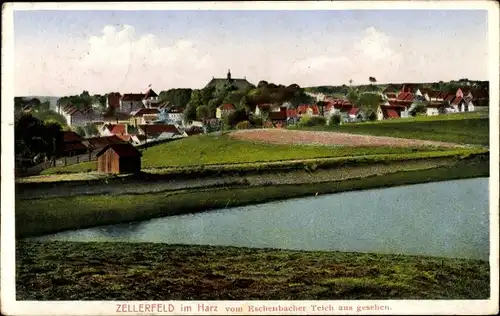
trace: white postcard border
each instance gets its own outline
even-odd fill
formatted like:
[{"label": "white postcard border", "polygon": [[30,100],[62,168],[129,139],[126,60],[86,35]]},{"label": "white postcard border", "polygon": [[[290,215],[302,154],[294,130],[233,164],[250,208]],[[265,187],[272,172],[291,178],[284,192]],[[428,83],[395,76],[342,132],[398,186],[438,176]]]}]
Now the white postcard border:
[{"label": "white postcard border", "polygon": [[[1,171],[1,207],[2,211],[1,232],[1,308],[4,315],[110,315],[121,314],[178,315],[243,315],[251,313],[248,309],[251,306],[283,308],[293,306],[308,306],[306,311],[253,312],[257,314],[287,314],[291,315],[306,314],[411,314],[434,315],[453,314],[473,315],[498,313],[498,254],[499,164],[499,68],[499,29],[498,4],[493,1],[398,1],[298,2],[248,2],[211,2],[147,3],[143,2],[119,3],[27,3],[5,4],[2,11],[2,126],[1,161],[3,167]],[[335,10],[352,9],[431,9],[488,10],[490,103],[497,106],[490,106],[490,239],[491,298],[487,300],[390,300],[370,301],[366,300],[354,301],[170,301],[160,302],[128,301],[124,302],[104,301],[62,301],[58,302],[46,301],[15,301],[14,171],[13,110],[12,101],[14,97],[13,81],[13,62],[14,58],[13,45],[13,8],[17,10],[191,10],[320,10],[331,9]],[[330,305],[335,306],[353,306],[354,311],[314,311],[310,305]],[[218,306],[217,311],[205,312],[197,312],[198,304]],[[390,310],[365,310],[357,311],[357,306],[378,306],[389,306]],[[225,307],[243,307],[247,309],[240,312],[229,312]],[[132,312],[117,311],[119,305],[131,306]],[[158,312],[150,312],[154,303]],[[191,306],[191,311],[182,310],[187,306]],[[165,312],[160,312],[160,303],[162,310],[166,306]],[[149,311],[140,311],[147,306]],[[174,311],[168,311],[173,305]]]}]

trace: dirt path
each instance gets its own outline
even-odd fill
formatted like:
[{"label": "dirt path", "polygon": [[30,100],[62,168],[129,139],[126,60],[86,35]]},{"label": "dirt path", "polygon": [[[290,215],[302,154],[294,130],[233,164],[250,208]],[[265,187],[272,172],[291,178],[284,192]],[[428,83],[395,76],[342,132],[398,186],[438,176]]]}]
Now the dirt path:
[{"label": "dirt path", "polygon": [[265,142],[276,144],[309,145],[344,146],[399,146],[403,147],[418,146],[462,147],[469,147],[453,143],[433,141],[390,137],[331,132],[317,131],[309,131],[278,129],[260,129],[258,130],[241,130],[230,133],[230,137],[241,140]]},{"label": "dirt path", "polygon": [[175,190],[203,188],[217,186],[248,185],[248,186],[315,183],[343,180],[402,171],[425,169],[433,167],[448,165],[453,162],[447,159],[437,159],[432,161],[427,160],[395,162],[390,164],[375,164],[364,166],[349,166],[332,169],[320,170],[312,173],[304,170],[299,170],[291,172],[277,172],[265,174],[241,176],[214,177],[188,180],[183,179],[166,181],[150,182],[132,181],[125,183],[106,183],[86,184],[69,188],[64,184],[55,183],[50,187],[39,187],[16,191],[16,198],[21,200],[26,199],[63,197],[83,195],[102,195],[141,194]]}]

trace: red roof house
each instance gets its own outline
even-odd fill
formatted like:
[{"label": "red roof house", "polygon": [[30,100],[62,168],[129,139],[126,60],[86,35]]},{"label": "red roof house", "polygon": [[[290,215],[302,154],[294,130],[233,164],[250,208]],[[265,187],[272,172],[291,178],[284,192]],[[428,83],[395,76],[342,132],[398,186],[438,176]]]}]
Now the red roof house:
[{"label": "red roof house", "polygon": [[298,117],[297,110],[295,109],[287,109],[287,118],[296,118]]},{"label": "red roof house", "polygon": [[227,103],[219,106],[216,110],[216,117],[219,119],[221,119],[223,115],[223,114],[227,114],[236,110],[236,107],[232,104]]},{"label": "red roof house", "polygon": [[85,139],[84,142],[88,147],[91,151],[99,150],[110,144],[118,144],[126,142],[114,134],[113,136],[94,137]]},{"label": "red roof house", "polygon": [[86,153],[88,150],[87,146],[84,145],[82,141],[84,141],[82,137],[76,133],[72,131],[64,131],[63,134],[63,146],[62,150],[64,156],[72,156]]},{"label": "red roof house", "polygon": [[297,109],[298,115],[318,115],[320,114],[319,107],[316,105],[312,105],[300,104]]},{"label": "red roof house", "polygon": [[359,108],[354,108],[354,107],[350,109],[348,113],[349,115],[353,115],[354,116],[358,114],[358,111],[359,113],[361,109]]},{"label": "red roof house", "polygon": [[80,135],[75,132],[71,131],[63,131],[63,141],[66,142],[81,142],[83,139]]},{"label": "red roof house", "polygon": [[140,134],[145,135],[149,138],[155,138],[159,137],[162,133],[172,134],[172,136],[179,135],[181,135],[181,133],[177,128],[175,125],[167,124],[143,124],[138,126]]},{"label": "red roof house", "polygon": [[127,134],[127,124],[104,124],[102,128],[102,133],[106,136],[116,135]]},{"label": "red roof house", "polygon": [[155,115],[159,114],[159,110],[156,108],[142,108],[138,110],[131,113],[132,116],[135,117],[142,117],[145,115]]},{"label": "red roof house", "polygon": [[287,110],[285,107],[281,107],[279,112],[275,112],[273,111],[269,112],[269,119],[275,123],[279,121],[280,122],[286,122],[287,118]]},{"label": "red roof house", "polygon": [[413,101],[414,99],[414,94],[409,92],[402,92],[397,96],[396,100],[401,101]]}]

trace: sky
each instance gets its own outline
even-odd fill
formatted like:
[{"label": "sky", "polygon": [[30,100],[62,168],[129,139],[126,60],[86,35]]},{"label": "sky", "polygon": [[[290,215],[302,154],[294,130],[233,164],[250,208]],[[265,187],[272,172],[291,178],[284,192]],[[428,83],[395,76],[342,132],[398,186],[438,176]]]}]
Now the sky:
[{"label": "sky", "polygon": [[14,11],[14,51],[15,95],[65,96],[88,90],[91,94],[108,92],[135,93],[144,92],[150,84],[157,92],[174,88],[202,88],[213,78],[225,77],[229,68],[233,78],[245,78],[255,85],[261,80],[287,85],[295,83],[301,86],[334,85],[348,84],[351,78],[354,84],[366,84],[371,75],[380,83],[445,81],[466,78],[473,80],[488,80],[487,10],[383,10],[207,11],[40,11]]}]

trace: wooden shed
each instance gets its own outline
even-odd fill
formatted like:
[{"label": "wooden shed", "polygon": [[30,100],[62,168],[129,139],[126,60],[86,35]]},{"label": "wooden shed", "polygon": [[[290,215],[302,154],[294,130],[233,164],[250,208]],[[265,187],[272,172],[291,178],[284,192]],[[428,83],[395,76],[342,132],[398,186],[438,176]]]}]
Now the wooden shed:
[{"label": "wooden shed", "polygon": [[138,173],[141,169],[141,160],[142,154],[132,145],[128,143],[122,143],[120,144],[110,144],[101,149],[97,154],[97,169],[99,172],[112,173]]}]

